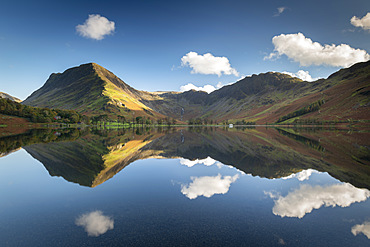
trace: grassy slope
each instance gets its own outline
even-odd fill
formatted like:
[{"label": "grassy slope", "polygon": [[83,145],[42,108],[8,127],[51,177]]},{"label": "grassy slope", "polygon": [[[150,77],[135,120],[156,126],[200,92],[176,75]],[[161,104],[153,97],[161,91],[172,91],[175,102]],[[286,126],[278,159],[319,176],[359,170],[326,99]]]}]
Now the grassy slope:
[{"label": "grassy slope", "polygon": [[152,100],[152,96],[148,93],[141,91],[136,90],[125,83],[111,72],[96,64],[93,64],[94,68],[98,75],[104,83],[104,89],[102,93],[105,96],[109,99],[108,103],[109,109],[113,114],[117,114],[122,115],[128,118],[141,116],[154,119],[163,118],[166,116],[160,114],[141,102],[140,100],[144,97],[148,97]]}]

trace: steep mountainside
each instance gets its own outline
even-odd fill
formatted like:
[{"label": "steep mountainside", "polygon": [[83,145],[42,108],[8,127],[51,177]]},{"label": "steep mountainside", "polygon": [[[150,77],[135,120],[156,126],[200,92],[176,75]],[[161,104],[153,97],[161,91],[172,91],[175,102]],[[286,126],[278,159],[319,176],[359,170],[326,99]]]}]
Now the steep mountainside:
[{"label": "steep mountainside", "polygon": [[92,63],[69,69],[61,74],[52,74],[43,87],[36,91],[22,103],[36,106],[69,109],[74,109],[80,112],[95,115],[99,114],[122,115],[128,118],[143,116],[155,119],[169,117],[186,120],[198,118],[212,120],[216,122],[254,122],[258,124],[273,123],[282,123],[318,121],[337,121],[370,120],[370,61],[356,64],[349,68],[340,70],[332,75],[327,79],[321,79],[314,82],[307,82],[285,74],[269,72],[247,77],[231,85],[226,86],[209,94],[193,90],[181,93],[177,92],[163,92],[151,93],[134,89],[125,83],[111,72],[96,64]]},{"label": "steep mountainside", "polygon": [[21,103],[21,100],[15,97],[3,92],[0,92],[0,98],[10,99],[11,100],[19,103],[20,101]]},{"label": "steep mountainside", "polygon": [[90,63],[69,69],[62,73],[52,74],[43,86],[28,97],[22,104],[40,107],[67,109],[74,109],[81,113],[93,115],[103,114],[114,115],[121,115],[131,119],[132,117],[143,116],[154,118],[161,118],[165,116],[159,114],[139,101],[144,98],[150,99],[151,95],[134,89],[125,83],[109,71],[94,63]]}]

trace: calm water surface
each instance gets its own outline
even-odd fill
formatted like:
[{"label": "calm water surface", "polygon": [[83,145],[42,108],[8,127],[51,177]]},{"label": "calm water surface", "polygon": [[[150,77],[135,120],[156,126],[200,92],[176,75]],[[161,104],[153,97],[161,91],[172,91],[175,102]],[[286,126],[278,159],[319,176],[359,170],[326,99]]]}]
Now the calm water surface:
[{"label": "calm water surface", "polygon": [[103,130],[35,130],[23,135],[0,138],[1,151],[0,166],[0,246],[370,246],[370,152],[369,133],[344,130],[310,129],[208,129],[125,130],[113,131]]}]

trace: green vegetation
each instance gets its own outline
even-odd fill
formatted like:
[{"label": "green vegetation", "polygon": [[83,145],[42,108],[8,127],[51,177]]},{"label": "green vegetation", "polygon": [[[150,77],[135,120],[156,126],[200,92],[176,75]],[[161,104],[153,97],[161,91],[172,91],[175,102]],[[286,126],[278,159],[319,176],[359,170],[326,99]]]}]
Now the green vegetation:
[{"label": "green vegetation", "polygon": [[213,119],[203,118],[196,118],[194,119],[192,118],[188,120],[188,125],[211,125],[216,124]]},{"label": "green vegetation", "polygon": [[106,114],[102,114],[102,115],[93,116],[89,117],[88,116],[84,116],[82,117],[86,119],[86,123],[91,123],[92,125],[99,126],[108,126],[113,127],[113,126],[126,128],[127,127],[153,126],[169,126],[176,125],[177,121],[175,119],[167,117],[155,120],[149,117],[141,116],[129,118],[124,117],[126,116],[120,115],[114,116]]},{"label": "green vegetation", "polygon": [[325,103],[325,101],[323,100],[319,100],[305,107],[303,107],[297,110],[284,116],[279,118],[276,122],[277,123],[279,123],[289,119],[304,115],[305,114],[319,110],[321,105]]},{"label": "green vegetation", "polygon": [[31,122],[40,123],[49,123],[53,122],[66,123],[75,123],[79,122],[81,118],[80,114],[72,110],[61,110],[57,109],[41,108],[24,105],[13,101],[9,99],[5,99],[1,98],[0,101],[0,113],[3,114],[21,117],[28,118]]},{"label": "green vegetation", "polygon": [[256,123],[257,122],[248,121],[248,122],[243,119],[244,120],[238,121],[237,122],[236,120],[235,125],[255,125]]}]

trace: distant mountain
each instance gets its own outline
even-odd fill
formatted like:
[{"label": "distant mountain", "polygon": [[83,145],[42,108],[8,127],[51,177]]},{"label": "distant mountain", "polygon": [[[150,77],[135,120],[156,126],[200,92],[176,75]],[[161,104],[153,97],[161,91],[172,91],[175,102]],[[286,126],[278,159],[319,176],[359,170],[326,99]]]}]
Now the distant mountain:
[{"label": "distant mountain", "polygon": [[18,103],[22,101],[21,100],[15,97],[3,92],[0,92],[0,98],[2,98],[9,99]]},{"label": "distant mountain", "polygon": [[207,119],[218,123],[226,121],[237,123],[254,122],[258,124],[273,123],[282,123],[320,121],[337,121],[370,120],[370,61],[356,64],[349,68],[340,70],[327,78],[311,82],[303,81],[285,74],[269,72],[247,77],[231,85],[225,86],[209,94],[193,90],[185,92],[161,92],[153,93],[136,90],[125,83],[111,72],[96,64],[92,63],[69,69],[61,74],[52,74],[43,87],[33,93],[22,103],[34,106],[69,109],[73,109],[86,114],[99,114],[122,115],[129,118],[139,116],[150,117],[154,119],[168,117],[186,120],[198,118],[203,120]]}]

